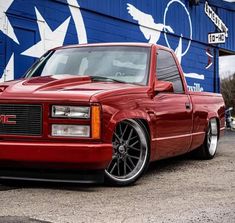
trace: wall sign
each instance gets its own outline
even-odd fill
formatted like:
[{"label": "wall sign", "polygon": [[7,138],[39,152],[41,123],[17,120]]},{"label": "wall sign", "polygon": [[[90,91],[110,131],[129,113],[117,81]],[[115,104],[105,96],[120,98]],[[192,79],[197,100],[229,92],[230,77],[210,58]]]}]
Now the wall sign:
[{"label": "wall sign", "polygon": [[209,33],[208,36],[208,43],[210,44],[214,44],[225,43],[226,35],[224,32],[222,33]]},{"label": "wall sign", "polygon": [[225,33],[225,36],[228,37],[228,28],[211,7],[211,5],[210,7],[207,1],[205,3],[205,12],[206,14],[211,20],[215,25],[221,32]]}]

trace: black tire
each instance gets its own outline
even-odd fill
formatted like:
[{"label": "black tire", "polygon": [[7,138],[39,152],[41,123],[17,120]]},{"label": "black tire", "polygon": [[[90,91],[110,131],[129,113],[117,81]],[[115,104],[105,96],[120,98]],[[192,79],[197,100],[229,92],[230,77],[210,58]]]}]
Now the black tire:
[{"label": "black tire", "polygon": [[117,186],[127,186],[132,184],[138,180],[142,175],[148,167],[150,154],[149,143],[149,138],[143,125],[134,120],[126,120],[121,122],[116,126],[112,141],[113,145],[113,156],[112,160],[108,166],[105,171],[105,182],[110,185]]},{"label": "black tire", "polygon": [[194,154],[196,157],[197,158],[207,160],[214,158],[215,155],[217,150],[218,142],[218,127],[217,120],[214,118],[209,121],[205,137],[204,143],[196,150],[195,150]]}]

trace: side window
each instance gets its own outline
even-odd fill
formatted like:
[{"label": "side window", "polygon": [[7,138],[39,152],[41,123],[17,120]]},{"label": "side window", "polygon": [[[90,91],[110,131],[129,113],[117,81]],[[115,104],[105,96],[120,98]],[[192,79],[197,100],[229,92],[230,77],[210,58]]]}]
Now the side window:
[{"label": "side window", "polygon": [[156,67],[157,79],[159,80],[172,82],[173,84],[174,92],[177,93],[184,93],[184,90],[181,78],[179,73],[178,68],[175,61],[173,56],[170,52],[163,50],[158,50],[157,61]]}]

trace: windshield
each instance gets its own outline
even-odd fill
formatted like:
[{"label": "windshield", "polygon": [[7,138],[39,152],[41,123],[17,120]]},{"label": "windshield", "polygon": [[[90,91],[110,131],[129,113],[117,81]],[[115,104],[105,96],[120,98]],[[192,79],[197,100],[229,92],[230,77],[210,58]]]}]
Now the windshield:
[{"label": "windshield", "polygon": [[100,80],[116,80],[120,82],[132,83],[146,85],[148,80],[148,64],[150,52],[150,48],[146,47],[118,46],[98,46],[94,47],[83,47],[62,49],[50,51],[42,57],[39,60],[27,73],[26,77],[57,75],[68,74],[72,75],[85,76],[100,77]]}]

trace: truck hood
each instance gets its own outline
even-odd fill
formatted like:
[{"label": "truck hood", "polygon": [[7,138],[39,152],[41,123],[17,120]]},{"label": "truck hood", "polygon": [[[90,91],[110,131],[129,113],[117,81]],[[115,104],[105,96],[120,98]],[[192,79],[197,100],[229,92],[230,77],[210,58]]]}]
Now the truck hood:
[{"label": "truck hood", "polygon": [[102,92],[117,90],[126,90],[136,88],[136,85],[122,83],[108,82],[102,82],[92,81],[89,76],[60,75],[55,75],[53,76],[35,77],[27,79],[22,79],[14,81],[11,81],[0,84],[0,98],[3,100],[10,100],[8,99],[16,100],[20,99],[25,100],[38,100],[40,101],[44,100],[77,101],[90,101],[91,97],[98,94]]}]

